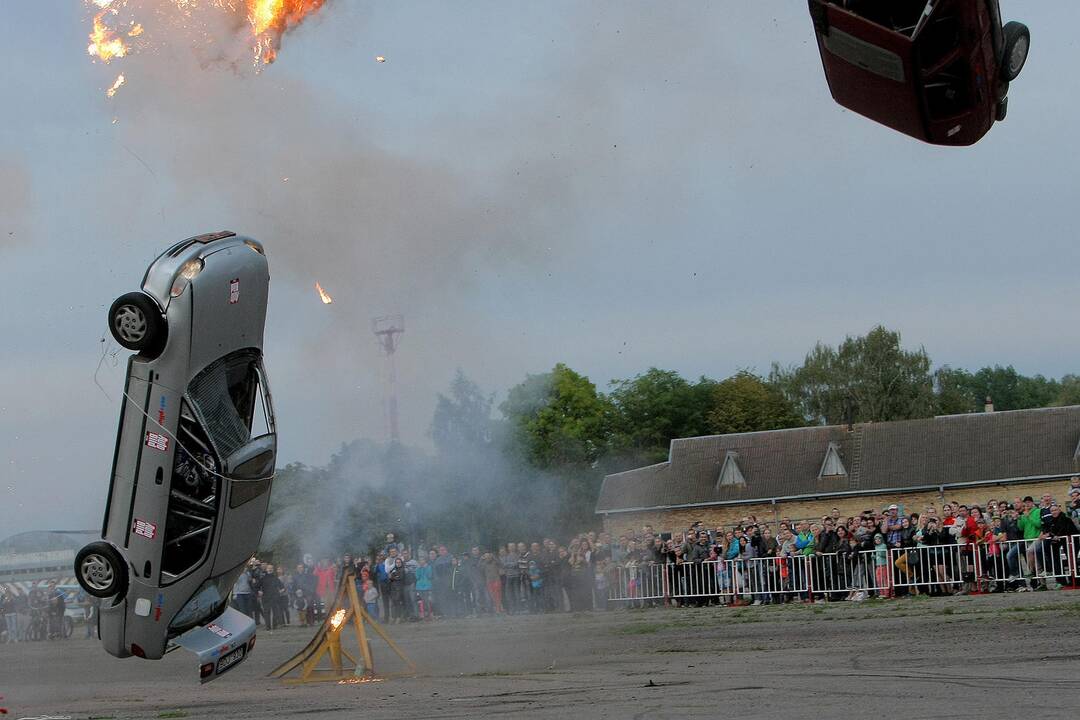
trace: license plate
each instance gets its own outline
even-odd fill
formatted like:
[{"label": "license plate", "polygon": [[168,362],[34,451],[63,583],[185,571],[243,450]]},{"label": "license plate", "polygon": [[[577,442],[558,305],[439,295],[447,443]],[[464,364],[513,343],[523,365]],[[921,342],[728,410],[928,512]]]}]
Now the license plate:
[{"label": "license plate", "polygon": [[220,658],[217,664],[216,670],[216,674],[220,675],[243,660],[245,656],[246,646],[241,645]]}]

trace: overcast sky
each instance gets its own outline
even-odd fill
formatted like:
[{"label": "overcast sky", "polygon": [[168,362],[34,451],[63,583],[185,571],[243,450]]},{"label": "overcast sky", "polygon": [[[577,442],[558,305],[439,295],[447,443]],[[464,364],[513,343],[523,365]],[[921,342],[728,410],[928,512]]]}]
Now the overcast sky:
[{"label": "overcast sky", "polygon": [[[0,133],[0,364],[0,536],[29,529],[98,527],[108,483],[125,353],[106,338],[105,311],[115,297],[137,287],[147,265],[164,247],[186,236],[226,228],[257,237],[266,245],[273,275],[265,353],[279,412],[280,460],[320,464],[345,440],[383,437],[379,356],[369,319],[396,311],[407,317],[398,368],[403,440],[424,445],[435,399],[459,367],[488,390],[499,392],[561,360],[601,385],[655,366],[721,378],[743,367],[765,372],[773,360],[794,364],[818,339],[833,343],[883,322],[940,363],[969,368],[998,362],[1053,376],[1080,370],[1075,325],[1078,89],[1076,32],[1080,3],[1002,1],[1004,15],[1027,22],[1033,34],[1032,58],[1010,92],[1010,117],[973,148],[947,149],[920,144],[841,109],[829,97],[804,2],[418,2],[365,4],[330,0],[320,14],[286,37],[277,62],[258,75],[213,61],[180,36],[108,66],[91,63],[86,50],[89,17],[80,2],[12,3],[0,52],[4,107]],[[128,81],[111,100],[103,93],[119,71]],[[318,279],[336,300],[324,307],[312,287]]]}]

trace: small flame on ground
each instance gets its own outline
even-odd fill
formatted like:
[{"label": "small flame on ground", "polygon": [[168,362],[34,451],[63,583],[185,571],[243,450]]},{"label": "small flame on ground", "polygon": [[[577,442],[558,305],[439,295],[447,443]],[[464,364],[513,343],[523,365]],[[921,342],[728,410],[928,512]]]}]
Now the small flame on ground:
[{"label": "small flame on ground", "polygon": [[380,55],[375,58],[378,63],[384,63],[387,61],[386,60],[385,56]]},{"label": "small flame on ground", "polygon": [[340,609],[335,612],[330,621],[333,629],[337,630],[342,624],[344,620],[346,613],[346,609]]},{"label": "small flame on ground", "polygon": [[383,682],[383,678],[379,678],[370,676],[365,676],[361,677],[357,677],[349,678],[338,681],[338,684],[344,685],[351,684],[362,684]]},{"label": "small flame on ground", "polygon": [[[318,282],[316,282],[315,286],[319,294],[321,301],[325,304],[329,304],[333,302],[332,297],[324,291],[324,290]],[[345,611],[341,611],[342,613]]]},{"label": "small flame on ground", "polygon": [[103,23],[102,19],[106,12],[105,9],[93,18],[93,29],[89,37],[90,43],[87,48],[89,56],[96,57],[107,63],[116,58],[123,58],[127,53],[128,47],[120,37]]},{"label": "small flame on ground", "polygon": [[112,85],[106,92],[107,97],[112,98],[116,93],[120,86],[124,84],[125,80],[125,76],[120,73]]}]

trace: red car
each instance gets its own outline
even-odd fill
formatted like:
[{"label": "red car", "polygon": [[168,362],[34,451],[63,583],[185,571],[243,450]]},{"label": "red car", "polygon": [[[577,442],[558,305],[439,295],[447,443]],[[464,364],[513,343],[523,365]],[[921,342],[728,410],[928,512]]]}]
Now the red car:
[{"label": "red car", "polygon": [[827,81],[838,104],[903,133],[935,145],[971,145],[985,135],[993,123],[1006,117],[1008,84],[1018,76],[1026,60],[1030,42],[1029,28],[1017,21],[1002,25],[998,0],[808,0]]}]

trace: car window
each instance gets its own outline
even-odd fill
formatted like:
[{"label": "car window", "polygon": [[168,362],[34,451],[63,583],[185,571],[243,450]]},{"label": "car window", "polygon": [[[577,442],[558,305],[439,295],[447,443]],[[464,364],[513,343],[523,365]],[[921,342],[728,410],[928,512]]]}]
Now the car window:
[{"label": "car window", "polygon": [[970,67],[964,59],[958,59],[947,66],[941,71],[928,78],[924,85],[928,113],[932,119],[941,119],[958,115],[970,109],[973,104],[970,79]]},{"label": "car window", "polygon": [[198,374],[189,385],[188,394],[209,434],[212,443],[219,457],[226,458],[250,440],[252,418],[256,403],[259,378],[258,367],[260,354],[252,348],[230,354],[214,362]]},{"label": "car window", "polygon": [[171,477],[162,560],[162,572],[178,577],[199,563],[206,553],[212,534],[220,493],[220,463],[213,449],[206,431],[198,421],[188,402],[184,400],[181,404],[177,435],[178,440]]},{"label": "car window", "polygon": [[230,571],[219,576],[208,579],[193,595],[171,621],[169,627],[170,634],[174,636],[182,633],[191,628],[209,621],[224,611],[234,581],[237,573]]}]

